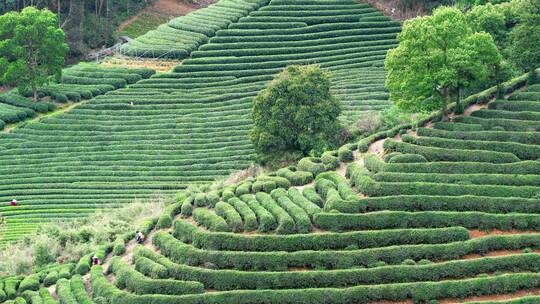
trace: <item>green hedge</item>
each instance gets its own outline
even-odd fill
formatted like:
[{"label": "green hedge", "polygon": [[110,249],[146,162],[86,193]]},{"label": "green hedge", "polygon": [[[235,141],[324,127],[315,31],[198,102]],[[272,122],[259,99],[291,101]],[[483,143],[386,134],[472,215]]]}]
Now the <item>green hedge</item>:
[{"label": "green hedge", "polygon": [[193,212],[193,219],[199,224],[212,231],[229,231],[230,229],[225,219],[221,217],[214,212],[205,208],[196,208]]},{"label": "green hedge", "polygon": [[398,195],[392,196],[363,198],[353,202],[345,202],[333,205],[332,208],[324,209],[327,211],[334,209],[340,212],[349,213],[356,213],[389,210],[415,212],[418,211],[473,211],[493,213],[507,213],[511,212],[526,213],[540,213],[540,199],[535,199],[496,197],[489,197],[466,195],[462,196],[418,195]]},{"label": "green hedge", "polygon": [[62,278],[63,279],[58,280],[56,284],[56,293],[57,293],[60,304],[78,304],[77,300],[72,292],[70,285],[70,281],[66,279]]},{"label": "green hedge", "polygon": [[168,279],[151,279],[146,277],[142,274],[133,269],[124,261],[120,257],[115,257],[111,259],[109,271],[112,271],[115,275],[115,284],[120,288],[125,288],[128,290],[137,294],[163,294],[178,295],[198,293],[202,293],[204,290],[204,286],[202,283],[193,281],[180,281]]},{"label": "green hedge", "polygon": [[20,284],[18,288],[19,293],[21,293],[27,290],[35,291],[39,290],[40,286],[40,279],[39,274],[33,274],[25,277],[24,278],[20,283]]},{"label": "green hedge", "polygon": [[291,303],[308,303],[312,304],[321,303],[329,304],[340,303],[366,303],[376,301],[389,300],[396,301],[408,299],[412,297],[413,301],[420,303],[436,299],[454,297],[458,295],[464,297],[494,294],[504,294],[526,289],[532,289],[540,286],[540,274],[526,273],[511,274],[454,281],[406,283],[368,286],[360,286],[343,289],[337,288],[278,290],[263,290],[235,291],[216,293],[208,293],[201,295],[174,296],[156,295],[135,296],[112,287],[98,267],[91,274],[92,289],[96,291],[96,296],[101,296],[116,304],[122,304],[126,303],[133,304],[145,303],[162,304],[176,302],[201,304],[206,303],[278,303],[282,304]]},{"label": "green hedge", "polygon": [[[206,287],[222,291],[242,289],[284,289],[338,287],[347,287],[352,286],[427,281],[438,281],[450,279],[459,279],[471,277],[482,273],[511,271],[516,272],[537,272],[540,268],[540,254],[528,254],[490,258],[482,258],[471,260],[462,260],[423,265],[401,265],[377,267],[372,269],[354,269],[269,272],[257,271],[215,270],[188,266],[176,263],[150,250],[144,248],[136,252],[137,256],[143,256],[166,267],[167,271],[164,277],[170,277],[179,280],[189,280],[202,282]],[[145,275],[153,276],[149,272]]]},{"label": "green hedge", "polygon": [[431,211],[416,212],[394,211],[382,211],[359,214],[327,213],[320,213],[315,216],[314,221],[320,228],[327,230],[361,230],[420,228],[434,228],[459,226],[471,229],[491,230],[495,229],[502,230],[540,230],[540,218],[534,214],[522,214],[518,213],[500,214],[495,214],[479,212],[453,212]]},{"label": "green hedge", "polygon": [[317,176],[320,173],[326,171],[326,169],[324,164],[321,159],[310,157],[305,157],[300,160],[297,165],[297,169],[301,171],[304,171],[309,172],[313,174],[313,176]]},{"label": "green hedge", "polygon": [[511,142],[482,141],[438,138],[432,137],[414,137],[410,135],[403,135],[402,140],[408,143],[417,145],[435,147],[449,149],[478,150],[482,151],[471,152],[469,153],[484,154],[484,151],[493,151],[510,153],[518,157],[523,160],[534,160],[540,158],[540,147],[533,145],[529,145]]},{"label": "green hedge", "polygon": [[412,163],[427,162],[427,160],[424,156],[416,154],[398,154],[400,155],[396,155],[388,160],[389,163]]},{"label": "green hedge", "polygon": [[285,178],[290,181],[291,185],[296,186],[306,185],[306,184],[310,183],[313,179],[313,175],[311,172],[301,171],[296,169],[296,167],[292,166],[290,167],[282,168],[276,171],[277,175]]},{"label": "green hedge", "polygon": [[268,232],[273,230],[277,228],[277,223],[272,213],[271,213],[259,203],[254,195],[243,195],[241,198],[255,214],[257,218],[258,224],[258,230],[261,232]]},{"label": "green hedge", "polygon": [[375,180],[382,182],[416,182],[449,183],[468,185],[472,184],[479,185],[496,185],[519,186],[540,186],[540,175],[524,174],[484,174],[480,173],[472,174],[425,173],[388,172],[385,171],[377,173],[373,176]]},{"label": "green hedge", "polygon": [[258,192],[255,196],[260,205],[270,212],[277,222],[276,233],[281,234],[286,234],[295,233],[296,227],[294,220],[288,212],[280,206],[269,194],[262,192]]},{"label": "green hedge", "polygon": [[338,157],[338,152],[336,151],[327,151],[323,153],[322,154],[320,158],[324,166],[325,170],[335,170],[339,165],[340,161]]},{"label": "green hedge", "polygon": [[294,203],[288,196],[287,189],[279,188],[272,191],[271,194],[272,198],[277,202],[279,206],[285,210],[293,219],[295,223],[295,231],[302,233],[307,233],[312,230],[310,217],[309,216],[304,209]]},{"label": "green hedge", "polygon": [[427,243],[432,244],[452,241],[465,240],[469,238],[468,230],[461,227],[454,227],[435,229],[400,229],[373,231],[360,231],[341,233],[309,234],[283,235],[265,235],[249,236],[231,233],[204,231],[185,221],[181,220],[175,222],[173,235],[181,240],[193,242],[194,247],[217,250],[252,251],[270,251],[280,250],[287,251],[310,250],[342,249],[354,244],[360,248],[380,247],[395,245]]},{"label": "green hedge", "polygon": [[384,146],[385,150],[401,152],[403,153],[418,154],[423,155],[428,161],[441,161],[464,162],[478,162],[501,163],[508,163],[521,161],[518,157],[511,153],[480,150],[482,152],[471,152],[471,150],[453,149],[420,146],[403,142],[398,142],[390,139],[385,141]]},{"label": "green hedge", "polygon": [[477,185],[455,184],[449,184],[426,182],[378,182],[366,175],[357,178],[354,182],[359,191],[368,196],[410,195],[437,195],[454,196],[469,195],[495,197],[513,197],[536,198],[538,193],[538,187],[530,186],[516,186],[494,185]]},{"label": "green hedge", "polygon": [[215,211],[217,215],[225,219],[226,222],[231,231],[236,232],[243,231],[243,224],[242,219],[240,215],[233,206],[227,203],[223,202],[218,202],[215,207]]},{"label": "green hedge", "polygon": [[446,138],[452,139],[475,140],[507,142],[515,142],[525,144],[535,145],[540,144],[540,134],[537,132],[522,132],[500,131],[469,131],[465,132],[457,131],[448,131],[439,129],[419,128],[416,133],[420,136],[424,136]]},{"label": "green hedge", "polygon": [[245,231],[253,231],[257,229],[258,225],[256,213],[244,202],[237,198],[232,198],[228,200],[228,204],[234,207],[236,211],[240,214],[243,222],[243,227]]},{"label": "green hedge", "polygon": [[315,214],[321,212],[321,208],[316,204],[311,201],[304,196],[298,189],[294,188],[290,188],[287,193],[290,198],[294,203],[305,211],[312,219]]},{"label": "green hedge", "polygon": [[305,197],[313,203],[320,207],[322,207],[324,206],[324,202],[322,198],[318,195],[314,187],[308,186],[303,188],[302,193]]},{"label": "green hedge", "polygon": [[485,254],[492,251],[503,250],[515,250],[527,248],[540,248],[540,236],[536,234],[510,235],[491,236],[462,241],[439,244],[426,244],[404,245],[364,249],[334,250],[313,251],[313,250],[286,252],[280,251],[258,252],[228,251],[216,251],[199,249],[180,241],[169,234],[160,231],[154,238],[154,244],[160,248],[162,254],[178,263],[196,266],[212,263],[216,268],[225,269],[232,268],[238,270],[286,270],[291,267],[308,268],[321,268],[332,269],[350,268],[356,266],[372,266],[380,262],[391,264],[400,264],[407,259],[412,259],[416,261],[427,259],[434,261],[439,260],[450,260],[459,259],[468,254]]},{"label": "green hedge", "polygon": [[73,295],[77,301],[77,304],[94,304],[94,303],[89,295],[88,295],[82,278],[81,275],[75,275],[71,278],[70,283],[70,287]]}]

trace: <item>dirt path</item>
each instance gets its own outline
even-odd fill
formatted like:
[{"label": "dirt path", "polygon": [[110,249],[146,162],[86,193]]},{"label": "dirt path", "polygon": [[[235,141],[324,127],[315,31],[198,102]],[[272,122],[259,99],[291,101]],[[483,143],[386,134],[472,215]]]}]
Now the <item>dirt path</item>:
[{"label": "dirt path", "polygon": [[387,16],[394,20],[404,20],[413,18],[418,16],[425,15],[425,13],[422,8],[417,5],[415,7],[406,10],[400,9],[401,0],[360,0],[357,2],[364,3],[368,3],[376,8]]},{"label": "dirt path", "polygon": [[120,24],[117,29],[118,33],[122,32],[124,28],[125,28],[135,21],[136,19],[145,14],[161,17],[167,19],[171,19],[176,17],[185,15],[193,11],[198,9],[209,5],[213,1],[201,1],[196,4],[187,3],[174,0],[158,0],[152,5],[142,10],[136,15],[131,17]]},{"label": "dirt path", "polygon": [[61,107],[56,109],[56,110],[51,112],[45,113],[40,113],[36,116],[32,118],[28,119],[12,124],[7,125],[2,132],[8,133],[15,129],[25,125],[29,123],[37,123],[43,119],[67,112],[71,110],[77,106],[83,104],[87,102],[92,99],[88,99],[80,102],[71,103],[67,103],[64,105],[60,105]]},{"label": "dirt path", "polygon": [[498,230],[496,229],[488,231],[484,231],[472,229],[473,230],[469,230],[469,234],[471,239],[478,238],[486,236],[503,235],[525,234],[539,234],[540,232],[539,231],[523,230],[524,231],[518,230]]}]

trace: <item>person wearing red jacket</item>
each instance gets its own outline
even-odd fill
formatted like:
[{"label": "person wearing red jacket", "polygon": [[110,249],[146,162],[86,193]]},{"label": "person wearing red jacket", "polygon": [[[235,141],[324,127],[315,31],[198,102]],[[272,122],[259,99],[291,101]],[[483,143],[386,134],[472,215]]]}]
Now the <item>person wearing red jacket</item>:
[{"label": "person wearing red jacket", "polygon": [[18,204],[16,199],[13,199],[10,203],[11,206],[17,206]]}]

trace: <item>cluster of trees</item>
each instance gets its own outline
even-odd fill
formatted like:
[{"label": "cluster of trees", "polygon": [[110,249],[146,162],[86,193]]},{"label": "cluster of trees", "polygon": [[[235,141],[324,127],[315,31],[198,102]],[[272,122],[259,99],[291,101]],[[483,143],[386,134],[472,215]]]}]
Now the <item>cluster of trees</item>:
[{"label": "cluster of trees", "polygon": [[34,100],[37,100],[37,89],[48,81],[51,75],[60,77],[65,56],[68,51],[68,46],[65,42],[64,32],[58,28],[58,23],[56,15],[47,9],[39,10],[33,7],[28,7],[19,12],[14,11],[0,16],[0,84],[16,85],[20,90],[31,90]]},{"label": "cluster of trees", "polygon": [[513,0],[497,4],[488,3],[481,5],[472,5],[464,12],[456,7],[440,7],[434,10],[431,16],[419,17],[405,22],[402,33],[398,35],[399,45],[396,49],[389,51],[385,64],[388,74],[386,85],[390,93],[391,98],[400,109],[411,112],[426,111],[442,109],[445,114],[447,105],[451,100],[457,100],[456,112],[463,111],[458,102],[464,90],[472,88],[476,89],[501,83],[519,72],[530,72],[531,77],[530,81],[534,83],[534,70],[540,63],[540,2],[533,0]]},{"label": "cluster of trees", "polygon": [[65,31],[70,48],[69,56],[75,58],[86,54],[89,48],[100,48],[100,47],[113,44],[116,40],[115,34],[116,29],[120,22],[135,14],[141,9],[151,4],[154,0],[42,0],[3,0],[0,6],[0,15],[12,11],[22,11],[25,7],[32,6],[40,9],[47,8],[58,15],[57,23],[60,28]]}]

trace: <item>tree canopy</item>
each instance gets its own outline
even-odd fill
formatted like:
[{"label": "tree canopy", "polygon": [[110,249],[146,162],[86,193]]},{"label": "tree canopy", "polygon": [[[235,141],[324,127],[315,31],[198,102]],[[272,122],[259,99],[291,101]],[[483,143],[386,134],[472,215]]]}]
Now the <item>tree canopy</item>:
[{"label": "tree canopy", "polygon": [[37,100],[37,88],[47,82],[50,75],[60,75],[65,56],[68,50],[63,31],[58,28],[58,23],[55,14],[46,9],[40,10],[33,7],[28,7],[20,12],[11,12],[0,16],[0,80],[5,83],[17,86],[21,90],[32,90],[34,99]]},{"label": "tree canopy", "polygon": [[385,67],[388,73],[386,84],[391,98],[400,109],[408,111],[429,111],[441,108],[445,114],[451,96],[459,96],[459,91],[474,82],[486,80],[502,59],[491,35],[487,33],[473,31],[464,14],[456,8],[441,7],[433,11],[433,16],[418,17],[404,22],[403,30],[398,36],[399,44],[397,48],[389,51],[385,63]]},{"label": "tree canopy", "polygon": [[522,11],[520,15],[520,23],[510,32],[509,36],[510,43],[508,47],[508,51],[510,59],[515,65],[527,72],[531,72],[531,76],[535,75],[534,71],[540,64],[540,2],[523,0],[523,5],[519,7]]},{"label": "tree canopy", "polygon": [[253,115],[254,126],[251,133],[251,139],[259,155],[270,156],[285,151],[299,151],[305,155],[311,152],[319,153],[330,147],[334,146],[341,127],[337,119],[341,111],[339,100],[330,93],[331,82],[329,72],[322,71],[319,66],[311,65],[309,66],[289,66],[281,73],[263,90],[254,98]]}]

